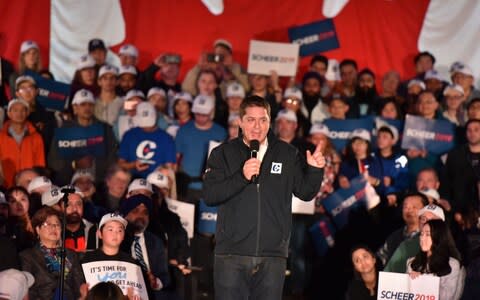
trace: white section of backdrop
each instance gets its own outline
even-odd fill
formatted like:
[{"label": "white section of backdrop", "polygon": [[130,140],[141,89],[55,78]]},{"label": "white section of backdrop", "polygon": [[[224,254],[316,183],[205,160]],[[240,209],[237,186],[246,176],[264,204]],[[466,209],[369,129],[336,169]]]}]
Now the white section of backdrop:
[{"label": "white section of backdrop", "polygon": [[[57,80],[70,83],[75,71],[75,62],[84,54],[88,53],[88,40],[95,38],[100,38],[104,40],[107,48],[121,43],[125,38],[125,22],[119,0],[84,0],[80,1],[74,0],[51,0],[50,50],[50,70],[54,75]],[[108,53],[107,62],[113,64],[118,64],[118,58],[113,52]]]}]

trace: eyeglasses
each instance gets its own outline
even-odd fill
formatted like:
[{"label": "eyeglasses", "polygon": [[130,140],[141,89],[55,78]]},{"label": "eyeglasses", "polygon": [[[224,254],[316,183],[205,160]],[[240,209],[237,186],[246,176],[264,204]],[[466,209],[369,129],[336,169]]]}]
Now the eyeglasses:
[{"label": "eyeglasses", "polygon": [[59,229],[61,228],[61,224],[57,223],[52,223],[44,222],[44,223],[40,225],[43,227],[47,227],[49,229]]},{"label": "eyeglasses", "polygon": [[298,99],[290,98],[289,98],[285,100],[287,102],[285,103],[292,104],[296,104],[300,102]]}]

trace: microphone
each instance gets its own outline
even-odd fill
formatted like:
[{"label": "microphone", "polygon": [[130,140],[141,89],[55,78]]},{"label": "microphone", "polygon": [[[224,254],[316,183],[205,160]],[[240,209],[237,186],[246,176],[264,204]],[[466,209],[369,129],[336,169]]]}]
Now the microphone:
[{"label": "microphone", "polygon": [[[251,140],[250,143],[250,158],[257,158],[258,150],[259,152],[259,147],[260,145],[258,140]],[[258,175],[253,175],[251,178],[251,182],[253,183],[257,183],[258,179]]]}]

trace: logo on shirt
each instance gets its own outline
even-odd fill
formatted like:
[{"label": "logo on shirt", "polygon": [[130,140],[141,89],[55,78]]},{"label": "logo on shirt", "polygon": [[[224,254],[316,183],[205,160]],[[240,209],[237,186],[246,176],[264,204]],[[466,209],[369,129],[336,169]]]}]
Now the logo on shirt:
[{"label": "logo on shirt", "polygon": [[281,174],[282,170],[282,163],[272,162],[271,173],[274,174]]},{"label": "logo on shirt", "polygon": [[155,154],[155,150],[157,147],[156,143],[152,141],[148,140],[144,141],[143,141],[137,146],[136,153],[137,158],[141,160],[149,160],[153,158]]}]

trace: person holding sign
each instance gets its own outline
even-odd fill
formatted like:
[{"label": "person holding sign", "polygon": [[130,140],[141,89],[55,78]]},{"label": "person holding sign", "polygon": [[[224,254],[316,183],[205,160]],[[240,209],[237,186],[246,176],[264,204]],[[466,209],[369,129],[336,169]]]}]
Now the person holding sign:
[{"label": "person holding sign", "polygon": [[291,226],[291,205],[292,193],[301,199],[311,200],[318,191],[323,178],[325,162],[321,146],[317,146],[314,152],[306,151],[306,164],[302,160],[299,151],[292,146],[276,138],[270,130],[270,107],[266,100],[255,95],[245,98],[240,110],[242,135],[215,148],[208,159],[204,182],[205,203],[218,206],[214,275],[215,291],[216,299],[281,299],[285,273]]},{"label": "person holding sign", "polygon": [[407,272],[413,280],[421,274],[432,274],[440,277],[439,300],[459,300],[463,291],[465,276],[465,271],[462,267],[457,255],[459,255],[454,242],[446,223],[441,220],[430,220],[425,223],[421,229],[419,242],[420,246],[420,250],[416,256],[407,260]]},{"label": "person holding sign", "polygon": [[351,258],[354,268],[354,279],[349,283],[346,295],[346,300],[373,300],[377,299],[378,271],[374,252],[368,246],[355,246],[351,252]]}]

